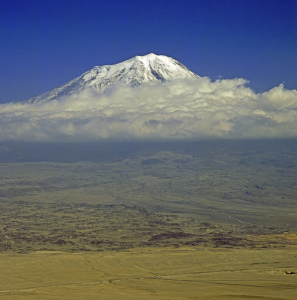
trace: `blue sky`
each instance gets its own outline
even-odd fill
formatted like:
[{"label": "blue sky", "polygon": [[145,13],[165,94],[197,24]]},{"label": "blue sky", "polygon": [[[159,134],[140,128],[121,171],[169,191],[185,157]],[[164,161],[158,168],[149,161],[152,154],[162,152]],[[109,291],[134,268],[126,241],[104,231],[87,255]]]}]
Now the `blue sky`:
[{"label": "blue sky", "polygon": [[226,0],[176,1],[134,0],[118,1],[114,0],[104,1],[75,0],[69,1],[49,1],[9,0],[0,2],[0,57],[1,61],[0,84],[0,103],[22,101],[61,85],[97,65],[114,64],[138,55],[144,55],[152,52],[173,57],[201,76],[207,76],[214,80],[221,78],[244,78],[250,81],[249,86],[257,92],[266,91],[284,82],[286,89],[297,89],[297,0]]}]

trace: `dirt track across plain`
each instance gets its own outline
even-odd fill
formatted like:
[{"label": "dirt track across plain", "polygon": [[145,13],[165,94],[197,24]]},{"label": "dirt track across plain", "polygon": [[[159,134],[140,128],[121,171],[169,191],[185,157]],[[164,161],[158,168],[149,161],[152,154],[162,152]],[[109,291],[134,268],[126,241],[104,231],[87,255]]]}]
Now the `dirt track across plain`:
[{"label": "dirt track across plain", "polygon": [[178,249],[170,248],[151,248],[133,249],[123,252],[108,251],[99,253],[36,252],[24,254],[6,253],[1,254],[0,259],[1,272],[0,277],[0,299],[146,299],[296,299],[297,291],[297,264],[291,265],[296,259],[297,247],[266,249],[217,249],[201,247],[189,248],[183,247]]}]

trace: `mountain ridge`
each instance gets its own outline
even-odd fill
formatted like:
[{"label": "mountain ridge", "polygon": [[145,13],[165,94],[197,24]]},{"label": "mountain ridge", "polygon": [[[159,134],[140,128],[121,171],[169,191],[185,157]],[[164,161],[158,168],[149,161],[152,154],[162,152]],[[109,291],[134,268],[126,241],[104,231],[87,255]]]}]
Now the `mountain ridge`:
[{"label": "mountain ridge", "polygon": [[92,88],[96,93],[101,93],[108,87],[115,84],[134,87],[142,84],[143,83],[153,82],[160,83],[178,79],[195,78],[201,78],[182,64],[173,58],[162,55],[156,55],[152,53],[144,56],[136,56],[130,59],[117,64],[111,65],[95,66],[90,70],[84,73],[80,76],[70,81],[65,84],[37,96],[24,101],[24,103],[34,104],[35,103],[42,103],[54,100],[58,100],[64,96],[68,96],[81,91],[86,88]]}]

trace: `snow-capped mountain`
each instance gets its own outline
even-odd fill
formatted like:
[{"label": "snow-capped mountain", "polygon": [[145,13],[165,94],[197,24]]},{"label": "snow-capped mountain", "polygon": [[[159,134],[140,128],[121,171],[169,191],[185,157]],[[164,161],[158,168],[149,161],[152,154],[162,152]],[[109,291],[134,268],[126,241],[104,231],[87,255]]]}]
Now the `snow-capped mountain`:
[{"label": "snow-capped mountain", "polygon": [[172,58],[162,55],[156,55],[152,53],[144,56],[138,56],[117,64],[113,65],[96,66],[73,80],[59,87],[25,101],[25,103],[40,103],[58,99],[64,96],[76,93],[86,88],[91,88],[99,93],[103,92],[107,87],[115,84],[126,85],[133,87],[143,83],[154,82],[160,82],[171,81],[176,79],[195,78],[199,78],[201,77],[192,72],[182,64]]}]

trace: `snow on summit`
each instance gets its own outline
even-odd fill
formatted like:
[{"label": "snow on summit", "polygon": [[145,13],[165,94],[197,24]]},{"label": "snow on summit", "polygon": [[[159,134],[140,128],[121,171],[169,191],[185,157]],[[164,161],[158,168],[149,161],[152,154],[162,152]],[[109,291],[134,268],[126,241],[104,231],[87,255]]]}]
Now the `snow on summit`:
[{"label": "snow on summit", "polygon": [[0,105],[0,141],[69,142],[102,141],[170,141],[209,139],[276,138],[297,138],[297,90],[287,90],[282,83],[266,92],[258,94],[247,86],[247,81],[243,78],[211,80],[207,77],[200,77],[172,58],[152,53],[144,56],[138,56],[114,65],[96,66],[73,80],[61,86],[22,103],[11,103]]},{"label": "snow on summit", "polygon": [[79,92],[86,88],[90,88],[98,93],[102,93],[107,87],[116,84],[124,85],[132,87],[151,82],[165,82],[177,79],[195,78],[199,78],[201,77],[192,72],[182,64],[172,58],[162,55],[156,55],[152,53],[144,56],[138,56],[117,64],[113,65],[96,66],[82,75],[67,83],[57,88],[30,99],[25,102],[28,103],[41,103],[59,99],[59,98]]}]

